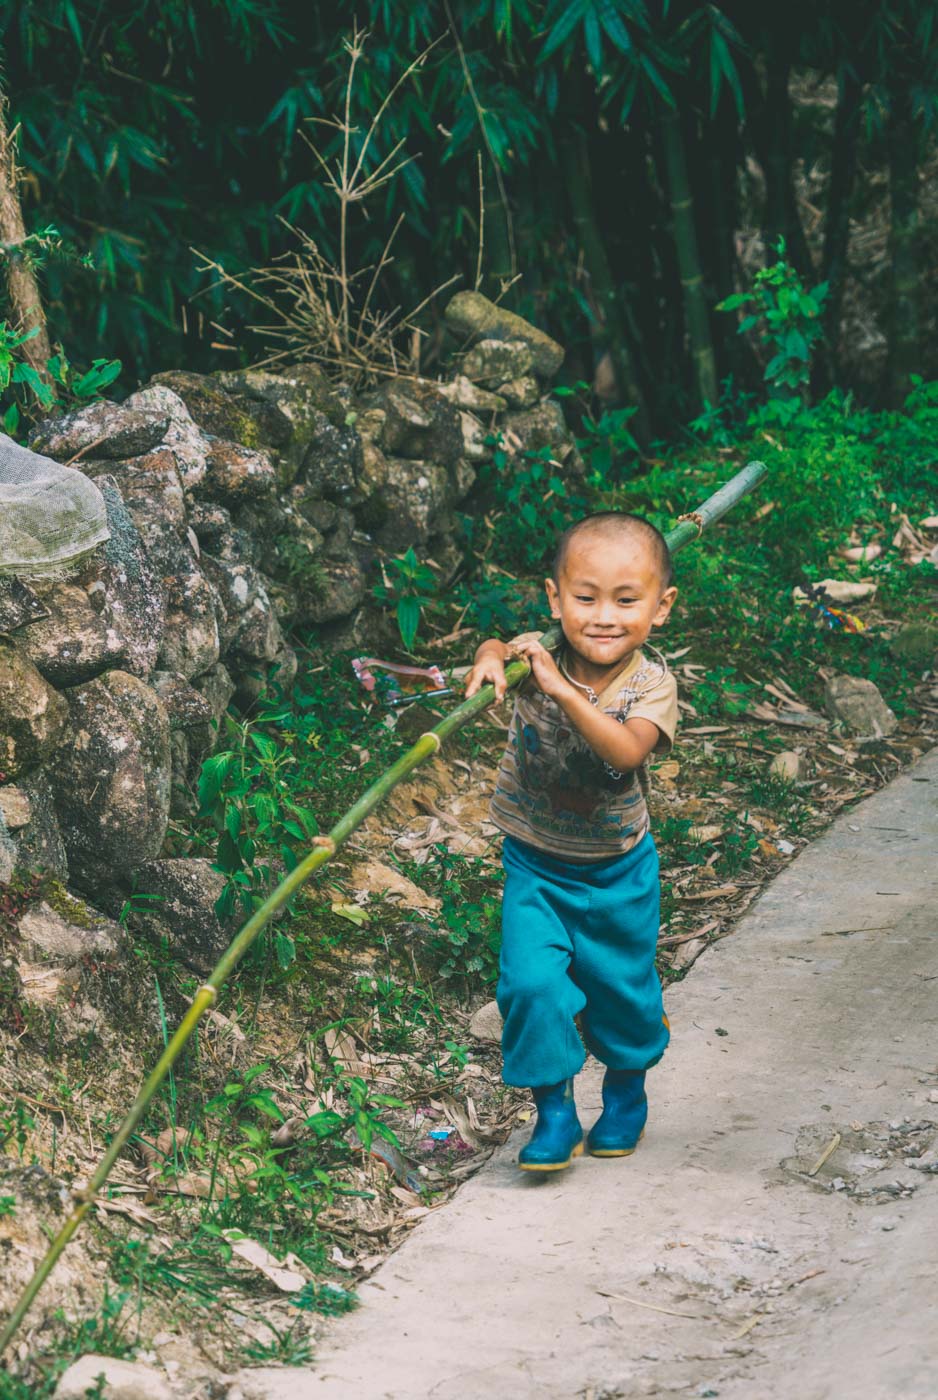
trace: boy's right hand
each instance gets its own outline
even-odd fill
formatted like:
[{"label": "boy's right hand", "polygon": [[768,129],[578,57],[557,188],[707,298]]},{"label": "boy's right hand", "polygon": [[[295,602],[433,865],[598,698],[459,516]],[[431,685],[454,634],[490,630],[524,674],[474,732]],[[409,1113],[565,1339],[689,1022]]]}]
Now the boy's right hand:
[{"label": "boy's right hand", "polygon": [[505,673],[505,657],[502,653],[507,654],[507,647],[499,643],[492,645],[486,642],[478,652],[473,666],[466,676],[465,695],[467,699],[474,695],[486,684],[492,684],[495,690],[495,703],[501,702],[504,698],[507,688]]}]

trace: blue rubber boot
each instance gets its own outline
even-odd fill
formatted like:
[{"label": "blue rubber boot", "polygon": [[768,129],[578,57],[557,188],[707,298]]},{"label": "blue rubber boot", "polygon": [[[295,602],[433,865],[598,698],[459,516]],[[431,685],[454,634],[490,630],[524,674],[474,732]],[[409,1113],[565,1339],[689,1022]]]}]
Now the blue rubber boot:
[{"label": "blue rubber boot", "polygon": [[635,1149],[643,1133],[647,1117],[647,1103],[644,1072],[617,1071],[606,1069],[602,1088],[603,1112],[588,1134],[587,1147],[591,1155],[601,1157],[616,1157],[630,1155]]},{"label": "blue rubber boot", "polygon": [[583,1153],[583,1131],[578,1119],[574,1099],[572,1078],[555,1085],[535,1087],[532,1091],[537,1109],[537,1121],[531,1138],[519,1154],[519,1165],[522,1170],[543,1172],[558,1171],[569,1166],[573,1158]]}]

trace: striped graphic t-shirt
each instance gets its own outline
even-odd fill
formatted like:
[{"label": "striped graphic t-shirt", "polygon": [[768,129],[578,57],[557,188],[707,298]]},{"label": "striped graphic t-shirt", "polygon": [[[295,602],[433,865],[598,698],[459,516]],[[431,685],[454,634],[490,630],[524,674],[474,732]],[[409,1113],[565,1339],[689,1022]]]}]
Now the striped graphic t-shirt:
[{"label": "striped graphic t-shirt", "polygon": [[[516,697],[508,744],[500,766],[491,805],[491,820],[502,832],[565,861],[584,862],[611,858],[629,852],[645,835],[650,824],[645,798],[647,778],[644,768],[619,773],[609,767],[589,746],[555,701],[538,690],[530,679]],[[673,742],[677,721],[677,685],[660,653],[649,656],[638,650],[598,697],[598,707],[621,722],[634,718],[650,719],[661,731],[655,752],[666,752]]]}]

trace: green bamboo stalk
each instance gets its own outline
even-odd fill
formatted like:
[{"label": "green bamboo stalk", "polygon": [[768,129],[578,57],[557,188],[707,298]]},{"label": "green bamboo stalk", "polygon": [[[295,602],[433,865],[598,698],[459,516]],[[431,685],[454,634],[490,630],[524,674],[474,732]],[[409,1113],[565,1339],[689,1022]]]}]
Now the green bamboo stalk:
[{"label": "green bamboo stalk", "polygon": [[[316,837],[311,852],[289,873],[238,932],[193,1000],[86,1185],[75,1192],[76,1205],[47,1251],[0,1334],[0,1358],[4,1354],[40,1289],[105,1184],[113,1166],[205,1013],[215,1003],[219,990],[266,925],[315,871],[328,861],[396,785],[442,747],[443,741],[489,707],[495,699],[494,686],[487,685],[472,697],[464,701],[432,729],[425,733],[357,800],[326,836]],[[752,462],[674,527],[665,537],[672,553],[678,551],[727,512],[763,478],[767,470],[761,462]],[[520,660],[506,666],[507,687],[517,687],[531,672],[528,662]],[[559,638],[559,629],[552,629],[544,636],[547,644]]]},{"label": "green bamboo stalk", "polygon": [[573,129],[558,142],[561,162],[576,233],[582,249],[593,295],[600,310],[619,391],[625,402],[636,410],[631,427],[638,442],[646,445],[651,436],[647,413],[627,338],[626,324],[619,301],[620,294],[613,277],[604,240],[598,224],[593,196],[588,146],[584,132]]},{"label": "green bamboo stalk", "polygon": [[699,408],[704,409],[707,404],[716,405],[719,399],[719,384],[709,322],[709,311],[698,247],[691,187],[688,175],[684,142],[679,113],[669,110],[662,122],[662,134],[675,244],[678,257],[685,315],[694,371],[694,378]]}]

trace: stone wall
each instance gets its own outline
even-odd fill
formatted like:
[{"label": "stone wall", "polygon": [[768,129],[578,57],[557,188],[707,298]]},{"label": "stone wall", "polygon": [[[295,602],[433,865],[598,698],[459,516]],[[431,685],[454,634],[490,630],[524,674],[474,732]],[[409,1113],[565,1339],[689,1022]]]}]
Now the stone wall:
[{"label": "stone wall", "polygon": [[455,296],[446,315],[460,343],[448,380],[393,379],[355,398],[311,364],[282,371],[238,370],[203,376],[179,370],[160,374],[120,404],[103,401],[37,425],[31,448],[88,476],[103,492],[111,538],[63,581],[0,578],[0,882],[39,868],[116,914],[123,892],[134,888],[161,893],[151,930],[170,936],[193,965],[204,968],[226,937],[210,910],[221,880],[205,862],[162,858],[168,822],[192,812],[199,767],[215,743],[219,721],[229,705],[248,707],[270,676],[288,687],[297,669],[290,631],[317,625],[342,643],[367,638],[370,594],[381,557],[413,547],[445,569],[458,561],[453,513],[469,496],[496,432],[512,455],[547,446],[570,473],[583,469],[557,403],[545,394],[545,383],[561,364],[563,350],[543,333],[471,292]]}]

